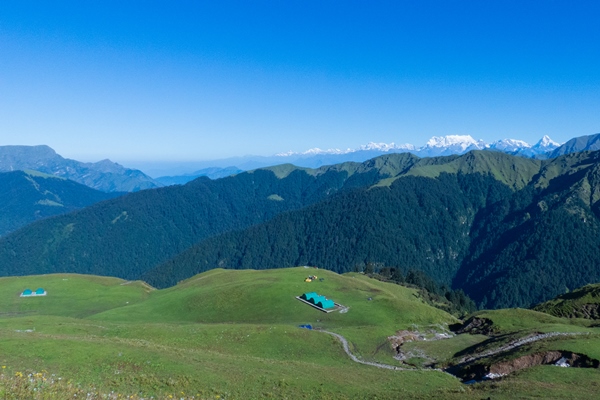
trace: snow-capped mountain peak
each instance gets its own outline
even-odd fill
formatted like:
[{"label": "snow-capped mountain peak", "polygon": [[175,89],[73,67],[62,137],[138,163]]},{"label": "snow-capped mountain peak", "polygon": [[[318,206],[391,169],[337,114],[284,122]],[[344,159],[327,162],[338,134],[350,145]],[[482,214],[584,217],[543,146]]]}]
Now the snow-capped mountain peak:
[{"label": "snow-capped mountain peak", "polygon": [[358,148],[357,151],[375,150],[377,151],[388,152],[394,150],[404,150],[408,151],[415,150],[415,146],[411,144],[405,144],[397,145],[393,142],[389,144],[383,143],[379,143],[371,142],[366,145],[363,145]]},{"label": "snow-capped mountain peak", "polygon": [[344,150],[336,149],[329,149],[325,150],[318,148],[313,148],[303,152],[295,152],[291,151],[280,153],[275,154],[276,157],[286,157],[302,155],[303,156],[308,156],[324,154],[346,154],[357,150],[348,149]]},{"label": "snow-capped mountain peak", "polygon": [[434,136],[426,143],[425,147],[441,147],[460,146],[465,148],[465,149],[472,145],[476,145],[478,142],[473,138],[469,135],[448,135],[443,137]]},{"label": "snow-capped mountain peak", "polygon": [[442,137],[434,136],[422,147],[415,153],[420,156],[424,156],[428,157],[439,156],[454,154],[460,154],[472,150],[480,150],[486,148],[486,143],[481,140],[476,140],[469,135],[448,135]]},{"label": "snow-capped mountain peak", "polygon": [[542,149],[546,151],[552,150],[560,146],[560,144],[552,140],[549,136],[545,135],[544,135],[540,141],[533,146],[534,148],[538,149]]},{"label": "snow-capped mountain peak", "polygon": [[492,149],[505,152],[513,152],[525,149],[531,148],[530,144],[524,141],[515,139],[501,139],[503,140],[498,140],[490,144],[488,148]]},{"label": "snow-capped mountain peak", "polygon": [[489,149],[522,156],[531,157],[551,151],[560,146],[560,144],[553,141],[547,136],[545,136],[533,146],[524,141],[516,139],[502,139],[488,144],[482,140],[477,140],[469,135],[448,135],[446,136],[434,136],[429,139],[423,147],[417,147],[411,144],[403,144],[370,142],[355,149],[349,149],[343,150],[335,148],[325,150],[318,148],[313,148],[303,152],[295,152],[291,151],[283,153],[276,154],[275,157],[297,157],[302,158],[319,155],[340,155],[365,151],[386,153],[391,152],[409,152],[421,157],[427,157],[442,156],[454,154],[462,154],[472,150],[478,150]]}]

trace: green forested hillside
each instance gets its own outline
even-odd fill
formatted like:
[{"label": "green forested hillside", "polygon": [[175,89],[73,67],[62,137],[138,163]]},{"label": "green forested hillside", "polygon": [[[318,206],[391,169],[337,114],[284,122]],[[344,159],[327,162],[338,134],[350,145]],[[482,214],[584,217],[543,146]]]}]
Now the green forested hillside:
[{"label": "green forested hillside", "polygon": [[151,284],[160,287],[173,285],[182,279],[217,266],[225,268],[242,269],[248,268],[265,269],[304,265],[314,265],[341,273],[360,269],[369,262],[398,267],[405,272],[409,269],[421,270],[439,281],[450,283],[467,252],[470,242],[470,227],[478,211],[487,205],[509,196],[512,192],[507,186],[491,177],[480,174],[444,174],[437,179],[418,177],[406,177],[397,180],[389,186],[351,191],[304,209],[279,215],[269,222],[242,231],[232,232],[207,239],[142,277]]},{"label": "green forested hillside", "polygon": [[0,225],[0,236],[5,235],[32,222],[48,217],[67,213],[90,205],[100,201],[116,197],[119,193],[106,193],[95,190],[73,181],[39,173],[35,171],[15,171],[11,172],[0,173]]},{"label": "green forested hillside", "polygon": [[402,154],[379,159],[367,165],[349,163],[313,170],[301,169],[288,165],[253,171],[213,181],[207,178],[200,178],[183,186],[162,188],[134,193],[66,215],[37,223],[0,240],[0,275],[13,275],[61,272],[95,273],[133,279],[160,263],[167,260],[202,239],[227,231],[244,228],[270,219],[281,212],[297,209],[317,202],[340,191],[375,183],[409,167],[420,159],[412,155]]},{"label": "green forested hillside", "polygon": [[[174,284],[178,280],[217,265],[230,268],[271,268],[308,263],[337,271],[349,271],[371,262],[403,269],[419,269],[441,282],[451,283],[455,289],[462,289],[483,308],[527,306],[549,299],[571,288],[600,280],[599,221],[597,214],[600,191],[598,168],[599,153],[579,153],[540,163],[540,169],[527,168],[529,179],[526,186],[521,178],[505,179],[516,191],[493,177],[510,176],[504,169],[514,172],[514,166],[487,162],[496,172],[487,174],[452,174],[450,167],[473,155],[459,157],[448,164],[414,167],[407,176],[387,181],[389,185],[340,195],[308,208],[278,216],[269,223],[207,239],[144,276],[149,281],[159,286]],[[477,160],[475,166],[487,165]],[[465,163],[474,172],[473,164]],[[484,158],[486,153],[474,153]]]},{"label": "green forested hillside", "polygon": [[600,235],[599,203],[600,197],[600,152],[574,154],[547,162],[531,184],[523,190],[483,211],[473,227],[471,247],[454,281],[454,285],[462,288],[484,307],[529,306],[546,300],[574,288],[600,280]]}]

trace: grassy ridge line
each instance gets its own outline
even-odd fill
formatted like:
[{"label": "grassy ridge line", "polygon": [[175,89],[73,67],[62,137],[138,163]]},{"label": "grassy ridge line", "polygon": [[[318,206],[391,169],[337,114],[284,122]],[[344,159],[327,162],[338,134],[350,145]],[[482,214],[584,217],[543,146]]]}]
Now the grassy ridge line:
[{"label": "grassy ridge line", "polygon": [[[308,324],[341,334],[350,341],[352,352],[368,361],[389,363],[392,350],[387,338],[398,330],[416,326],[442,325],[456,322],[455,318],[449,314],[426,304],[418,298],[417,291],[394,284],[381,282],[356,273],[340,275],[330,271],[299,267],[273,270],[212,270],[189,279],[172,288],[154,291],[145,302],[120,309],[111,310],[89,317],[95,321],[130,322],[205,323],[286,324],[296,326],[302,324]],[[323,313],[298,301],[295,297],[309,291],[315,291],[349,308],[347,313]],[[306,283],[303,279],[314,274],[325,280]]]},{"label": "grassy ridge line", "polygon": [[[85,290],[71,290],[72,295],[63,297],[48,310],[43,310],[44,301],[35,312],[19,317],[0,317],[0,362],[14,372],[43,368],[82,385],[137,396],[140,391],[167,399],[169,394],[184,397],[192,393],[203,398],[308,398],[323,399],[390,398],[509,398],[533,396],[548,397],[548,387],[557,395],[573,392],[570,398],[584,398],[595,392],[592,384],[598,377],[597,371],[570,371],[564,378],[564,369],[549,367],[488,384],[465,387],[454,378],[442,373],[389,371],[353,363],[344,353],[342,346],[333,338],[319,333],[297,328],[297,322],[327,325],[347,338],[353,352],[357,348],[362,359],[372,358],[390,330],[412,327],[417,323],[435,325],[454,319],[441,311],[430,307],[417,298],[414,290],[370,279],[361,274],[338,275],[333,272],[301,268],[261,271],[237,271],[215,270],[196,276],[171,289],[147,291],[149,287],[116,279],[73,275],[27,277],[34,286],[44,279],[58,278],[57,284],[78,282],[83,288],[104,287],[146,297],[135,304],[121,305],[124,292],[114,292],[116,308],[81,319],[49,315],[50,312],[64,312],[68,309],[83,314],[95,308],[92,298],[84,296]],[[506,332],[542,329],[562,324],[565,330],[576,329],[590,330],[562,319],[527,310],[482,311]],[[324,314],[291,298],[299,289],[320,292],[351,308],[347,314]],[[279,299],[290,307],[276,308],[268,320],[259,321],[269,314],[264,304],[254,301],[261,293],[272,299]],[[595,346],[596,338],[568,339],[569,347]],[[323,282],[304,283],[303,278],[310,274],[324,278]],[[9,288],[7,281],[24,282],[22,278],[0,279],[0,287]],[[241,316],[255,322],[241,323],[231,319]],[[165,305],[170,306],[174,315],[164,315]],[[572,391],[573,381],[583,385],[580,390]],[[140,315],[145,306],[154,311]],[[243,286],[251,287],[245,292],[237,291]],[[120,320],[128,312],[131,319]]]},{"label": "grassy ridge line", "polygon": [[[460,173],[467,174],[480,173],[493,176],[497,180],[505,184],[515,190],[520,190],[530,183],[534,177],[538,174],[543,164],[541,160],[528,159],[520,157],[513,157],[504,153],[484,151],[473,151],[461,156],[453,156],[450,162],[442,163],[430,162],[435,159],[424,159],[403,176],[418,176],[436,178],[442,173],[448,173],[453,174]],[[381,186],[388,186],[401,176],[386,179],[379,184]],[[511,167],[507,167],[509,163]]]},{"label": "grassy ridge line", "polygon": [[538,305],[534,308],[535,310],[559,317],[595,319],[600,319],[600,284],[591,284],[575,290],[569,293],[566,293],[544,303]]},{"label": "grassy ridge line", "polygon": [[[18,277],[8,277],[0,278],[0,316],[41,315],[67,316],[71,317],[82,318],[111,309],[126,306],[144,301],[154,289],[142,281],[127,281],[117,278],[75,274],[53,274]],[[18,296],[27,288],[34,290],[40,287],[47,291],[47,296],[24,298]]]}]

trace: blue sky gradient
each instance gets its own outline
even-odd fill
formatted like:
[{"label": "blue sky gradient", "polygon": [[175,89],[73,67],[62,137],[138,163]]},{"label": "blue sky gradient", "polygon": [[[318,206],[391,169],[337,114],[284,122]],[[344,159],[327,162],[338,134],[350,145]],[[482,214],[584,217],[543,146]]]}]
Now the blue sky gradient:
[{"label": "blue sky gradient", "polygon": [[288,150],[303,151],[312,148],[354,148],[371,141],[422,144],[433,135],[469,134],[478,139],[519,138],[533,143],[545,134],[562,143],[572,137],[600,132],[600,3],[556,1],[422,1],[416,2],[292,1],[211,2],[187,1],[0,1],[0,144],[47,144],[64,156],[90,162],[106,158],[125,164],[136,161],[195,161],[250,154],[267,155]]}]

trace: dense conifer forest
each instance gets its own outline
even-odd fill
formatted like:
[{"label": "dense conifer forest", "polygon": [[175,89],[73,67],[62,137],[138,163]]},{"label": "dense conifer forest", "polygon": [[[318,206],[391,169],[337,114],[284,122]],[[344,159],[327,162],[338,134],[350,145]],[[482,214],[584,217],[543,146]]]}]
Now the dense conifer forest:
[{"label": "dense conifer forest", "polygon": [[461,290],[483,308],[526,306],[544,301],[575,287],[600,280],[600,223],[598,217],[600,195],[599,152],[582,152],[544,161],[527,159],[500,153],[475,151],[464,155],[421,159],[408,154],[391,154],[360,163],[346,163],[313,170],[286,165],[252,171],[213,181],[203,177],[184,185],[133,193],[62,216],[40,221],[0,239],[0,274],[7,275],[59,272],[92,273],[134,279],[141,278],[158,287],[167,287],[200,272],[219,267],[235,269],[261,269],[313,265],[339,272],[362,270],[371,263],[396,269],[403,277],[418,270],[449,293]]},{"label": "dense conifer forest", "polygon": [[35,221],[48,217],[63,214],[89,206],[100,201],[117,197],[122,193],[105,193],[77,183],[73,181],[39,173],[34,171],[27,172],[23,171],[0,173],[0,185],[3,189],[0,193],[0,236],[5,235]]}]

